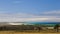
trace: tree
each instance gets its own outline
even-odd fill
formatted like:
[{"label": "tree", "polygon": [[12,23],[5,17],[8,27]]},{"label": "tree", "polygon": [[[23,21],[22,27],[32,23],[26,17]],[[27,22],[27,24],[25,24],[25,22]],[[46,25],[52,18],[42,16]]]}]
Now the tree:
[{"label": "tree", "polygon": [[57,33],[58,31],[59,24],[56,24],[54,28]]}]

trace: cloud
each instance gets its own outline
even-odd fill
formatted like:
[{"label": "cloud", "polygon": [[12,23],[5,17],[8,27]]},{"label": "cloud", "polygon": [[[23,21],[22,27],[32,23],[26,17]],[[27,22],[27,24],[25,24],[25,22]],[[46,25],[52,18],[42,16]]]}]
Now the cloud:
[{"label": "cloud", "polygon": [[11,22],[20,22],[31,21],[35,21],[42,20],[46,20],[48,18],[41,18],[38,16],[27,14],[11,14],[13,15],[5,14],[0,14],[0,23],[1,21],[8,22],[6,21]]},{"label": "cloud", "polygon": [[33,21],[38,22],[39,21],[40,22],[49,21],[53,22],[51,21],[60,21],[60,18],[50,17],[32,17],[26,18],[22,17],[24,18],[13,17],[9,16],[11,17],[6,16],[8,17],[2,17],[4,18],[0,17],[0,22],[26,22]]},{"label": "cloud", "polygon": [[[57,16],[55,15],[60,13],[60,11],[51,11],[47,12],[40,13],[45,15],[37,15],[25,13],[15,13],[11,14],[5,13],[0,13],[0,22],[26,22],[33,21],[38,22],[36,21],[43,22],[47,22],[45,21],[52,22],[60,22],[60,16]],[[52,14],[54,15],[49,15]]]},{"label": "cloud", "polygon": [[41,14],[50,15],[60,15],[60,10],[55,10],[53,11],[46,11]]}]

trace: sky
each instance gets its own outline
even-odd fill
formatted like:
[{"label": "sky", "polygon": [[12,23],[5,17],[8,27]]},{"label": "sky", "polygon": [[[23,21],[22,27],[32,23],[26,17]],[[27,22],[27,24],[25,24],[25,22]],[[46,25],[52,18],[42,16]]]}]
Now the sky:
[{"label": "sky", "polygon": [[60,22],[60,0],[0,0],[0,22]]}]

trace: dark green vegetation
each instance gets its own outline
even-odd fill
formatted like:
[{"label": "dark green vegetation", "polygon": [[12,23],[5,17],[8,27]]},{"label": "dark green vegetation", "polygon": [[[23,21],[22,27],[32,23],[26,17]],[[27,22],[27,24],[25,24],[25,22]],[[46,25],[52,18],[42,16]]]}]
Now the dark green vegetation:
[{"label": "dark green vegetation", "polygon": [[1,25],[0,30],[34,30],[34,28],[37,30],[39,30],[43,29],[38,26],[28,25],[5,25],[7,26],[2,26]]},{"label": "dark green vegetation", "polygon": [[[58,32],[58,27],[60,27],[60,25],[58,24],[47,24],[43,25],[45,24],[40,24],[30,25],[26,25],[22,24],[24,25],[10,25],[0,26],[0,31],[13,31],[11,30],[16,31],[20,31],[20,32],[24,31],[28,32],[28,31],[32,32],[33,31],[39,31],[37,32],[44,31],[54,31]],[[54,28],[49,30],[47,27],[54,27]]]}]

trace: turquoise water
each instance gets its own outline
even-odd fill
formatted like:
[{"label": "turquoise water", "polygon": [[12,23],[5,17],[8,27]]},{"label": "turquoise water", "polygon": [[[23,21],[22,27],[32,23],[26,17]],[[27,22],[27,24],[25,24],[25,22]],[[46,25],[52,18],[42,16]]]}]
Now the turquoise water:
[{"label": "turquoise water", "polygon": [[32,25],[30,24],[35,25],[40,25],[51,26],[55,26],[56,24],[60,24],[60,22],[26,22],[26,24],[28,24]]},{"label": "turquoise water", "polygon": [[60,24],[60,22],[26,22],[29,24]]}]

